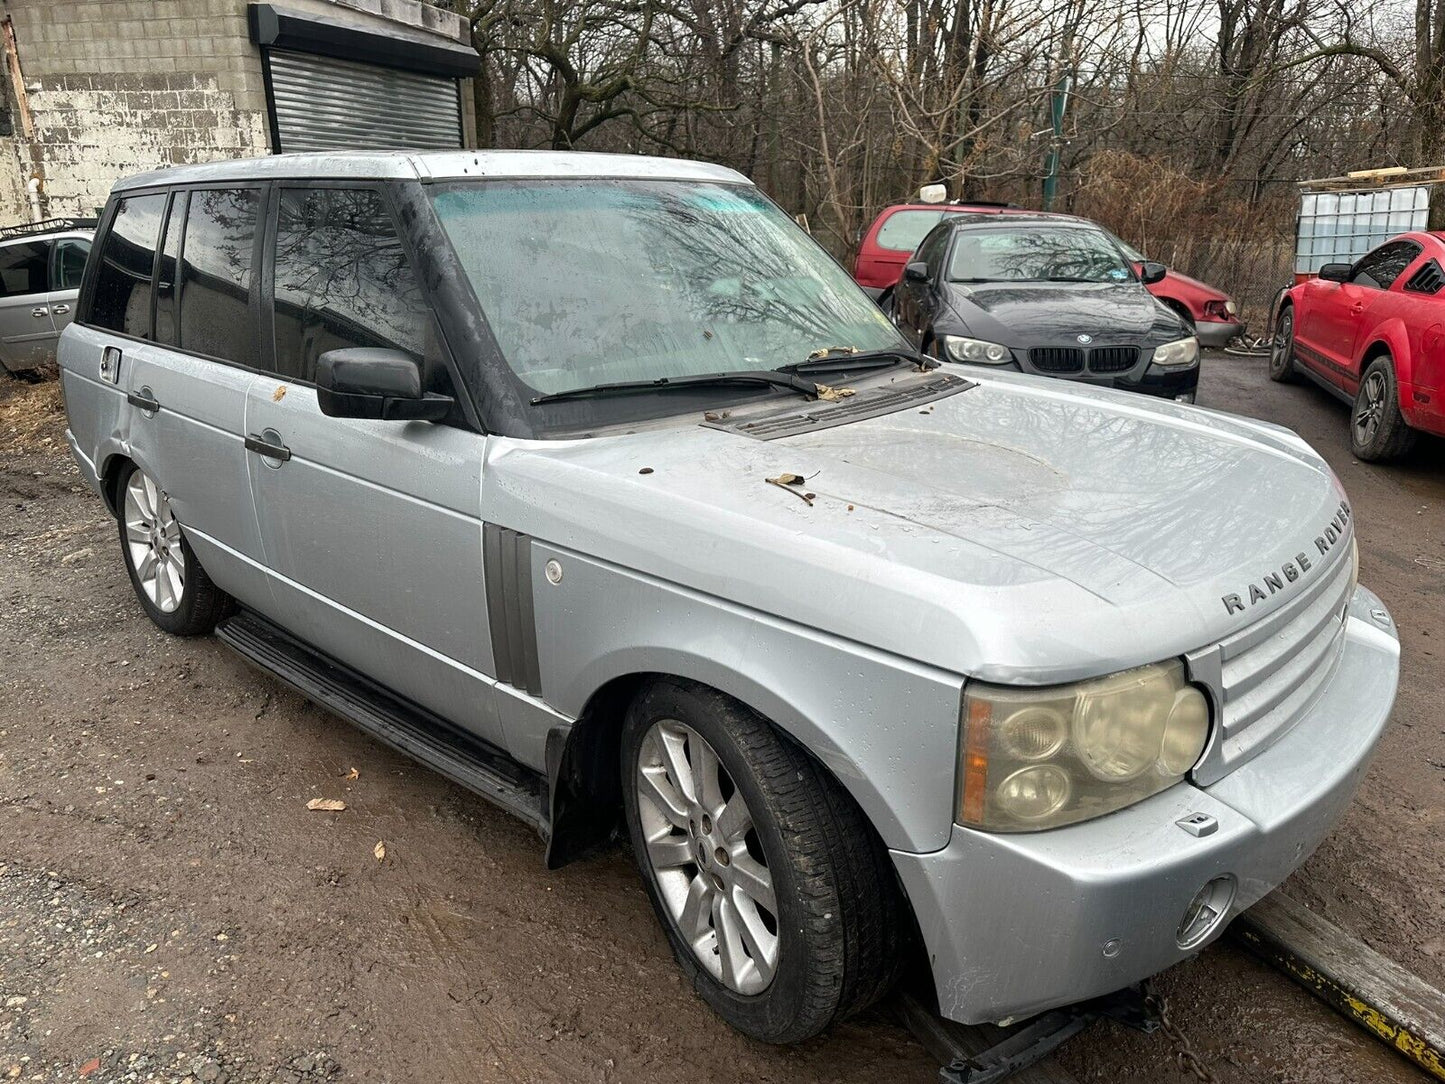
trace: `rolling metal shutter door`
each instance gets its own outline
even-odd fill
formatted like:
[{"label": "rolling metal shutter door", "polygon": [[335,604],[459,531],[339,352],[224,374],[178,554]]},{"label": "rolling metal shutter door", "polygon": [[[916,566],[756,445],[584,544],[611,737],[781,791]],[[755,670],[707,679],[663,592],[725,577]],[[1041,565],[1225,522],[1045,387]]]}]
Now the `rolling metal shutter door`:
[{"label": "rolling metal shutter door", "polygon": [[366,148],[391,149],[456,148],[462,146],[460,105],[456,80],[311,54],[274,49],[268,51],[279,153]]}]

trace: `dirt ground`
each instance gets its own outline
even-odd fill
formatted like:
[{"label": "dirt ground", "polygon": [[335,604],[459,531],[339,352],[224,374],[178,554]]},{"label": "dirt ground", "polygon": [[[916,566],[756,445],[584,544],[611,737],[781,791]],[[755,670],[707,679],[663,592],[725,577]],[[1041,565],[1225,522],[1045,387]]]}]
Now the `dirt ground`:
[{"label": "dirt ground", "polygon": [[[121,565],[114,524],[81,482],[65,451],[58,388],[0,382],[0,1079],[47,1081],[688,1081],[929,1082],[937,1066],[880,1008],[799,1049],[766,1049],[731,1033],[681,982],[625,853],[613,852],[548,875],[539,842],[522,824],[369,739],[252,670],[212,640],[171,640],[142,617]],[[1439,710],[1445,633],[1445,443],[1428,441],[1407,464],[1378,469],[1351,461],[1344,408],[1316,389],[1268,384],[1262,361],[1215,356],[1206,361],[1202,403],[1290,424],[1322,450],[1344,481],[1356,508],[1364,581],[1386,600],[1404,633],[1404,667],[1395,718],[1357,802],[1288,890],[1433,983],[1445,985],[1445,723]],[[1422,1079],[1407,1065],[1225,941],[1158,979],[1176,1018],[1221,1082],[1405,1081]],[[1178,1077],[1166,1041],[1097,1024],[1062,1050],[1059,1061],[1083,1081],[1169,1081]],[[307,812],[313,797],[343,798],[344,813]]]}]

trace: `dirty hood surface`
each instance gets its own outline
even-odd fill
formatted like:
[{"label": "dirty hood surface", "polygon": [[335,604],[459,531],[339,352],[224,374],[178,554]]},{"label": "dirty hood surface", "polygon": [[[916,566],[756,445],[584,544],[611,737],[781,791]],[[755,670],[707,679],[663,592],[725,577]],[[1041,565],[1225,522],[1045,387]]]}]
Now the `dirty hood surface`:
[{"label": "dirty hood surface", "polygon": [[[1277,609],[1347,556],[1349,528],[1322,555],[1317,545],[1345,497],[1325,463],[1295,435],[1277,427],[1121,393],[1006,375],[984,375],[975,388],[902,411],[768,441],[701,424],[571,442],[499,442],[484,474],[503,522],[555,543],[773,615],[950,670],[991,680],[1039,683],[1068,680],[1179,654],[1214,642]],[[1304,553],[1312,570],[1251,605],[1249,588]],[[804,476],[804,486],[780,488],[765,481],[786,472]],[[1242,612],[1223,602],[1229,594],[1245,600]]]}]

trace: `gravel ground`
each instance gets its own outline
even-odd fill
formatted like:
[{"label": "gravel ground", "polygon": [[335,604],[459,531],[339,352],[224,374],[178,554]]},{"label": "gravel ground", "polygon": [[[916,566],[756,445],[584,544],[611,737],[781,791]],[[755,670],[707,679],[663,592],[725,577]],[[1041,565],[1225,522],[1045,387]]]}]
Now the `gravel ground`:
[{"label": "gravel ground", "polygon": [[[171,640],[147,623],[129,591],[111,522],[67,459],[57,385],[0,384],[0,1080],[273,1082],[332,1081],[932,1081],[936,1067],[880,1008],[799,1049],[761,1048],[726,1029],[681,983],[625,854],[611,852],[548,875],[537,839],[520,823],[377,744],[247,667],[212,640]],[[1365,581],[1388,602],[1404,632],[1405,660],[1396,717],[1358,799],[1334,834],[1291,882],[1290,892],[1436,984],[1445,984],[1445,888],[1440,881],[1445,815],[1445,734],[1438,709],[1445,614],[1445,461],[1433,440],[1403,466],[1372,468],[1350,460],[1344,408],[1316,389],[1268,384],[1261,360],[1209,358],[1200,401],[1294,426],[1332,460],[1355,504]],[[1176,1017],[1221,1082],[1413,1081],[1415,1071],[1226,942],[1159,978]],[[1178,1080],[1165,1041],[1098,1024],[1061,1051],[1060,1061],[1082,1081]],[[315,796],[345,800],[341,813],[306,811]]]}]

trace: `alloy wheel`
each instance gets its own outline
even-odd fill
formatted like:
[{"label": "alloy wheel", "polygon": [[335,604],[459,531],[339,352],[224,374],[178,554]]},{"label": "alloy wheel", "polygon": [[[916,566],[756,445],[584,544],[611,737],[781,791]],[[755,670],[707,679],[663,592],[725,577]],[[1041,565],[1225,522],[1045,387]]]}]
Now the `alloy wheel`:
[{"label": "alloy wheel", "polygon": [[1281,317],[1272,345],[1271,369],[1276,373],[1284,372],[1289,366],[1292,347],[1293,329],[1292,315],[1287,313]]},{"label": "alloy wheel", "polygon": [[668,915],[702,966],[727,988],[742,995],[755,995],[768,988],[778,968],[780,947],[774,884],[746,802],[712,746],[696,731],[676,720],[661,720],[650,726],[640,745],[636,770],[638,809],[649,867]]},{"label": "alloy wheel", "polygon": [[1355,410],[1354,421],[1357,445],[1363,448],[1371,443],[1379,429],[1385,408],[1388,386],[1384,374],[1377,370],[1367,375],[1361,389],[1358,403]]},{"label": "alloy wheel", "polygon": [[126,543],[131,564],[146,598],[161,612],[172,613],[181,605],[185,589],[185,560],[179,527],[166,496],[144,472],[136,469],[127,482],[123,509]]}]

